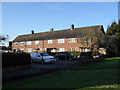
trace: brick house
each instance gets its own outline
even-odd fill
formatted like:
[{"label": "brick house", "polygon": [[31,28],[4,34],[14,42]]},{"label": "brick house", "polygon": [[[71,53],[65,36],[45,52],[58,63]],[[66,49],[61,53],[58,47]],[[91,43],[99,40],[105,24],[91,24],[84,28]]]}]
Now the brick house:
[{"label": "brick house", "polygon": [[37,50],[39,51],[52,52],[56,52],[71,51],[75,51],[86,52],[90,50],[90,46],[89,45],[86,47],[80,43],[78,43],[77,38],[78,37],[85,37],[81,34],[84,32],[93,31],[97,32],[101,32],[101,33],[105,34],[104,30],[102,25],[90,26],[86,27],[74,28],[74,25],[72,24],[69,29],[60,30],[56,30],[56,31],[52,28],[49,30],[51,31],[39,33],[34,33],[33,29],[31,32],[31,34],[21,35],[17,36],[12,42],[12,47],[13,51],[17,51],[20,50],[26,52],[33,52]]}]

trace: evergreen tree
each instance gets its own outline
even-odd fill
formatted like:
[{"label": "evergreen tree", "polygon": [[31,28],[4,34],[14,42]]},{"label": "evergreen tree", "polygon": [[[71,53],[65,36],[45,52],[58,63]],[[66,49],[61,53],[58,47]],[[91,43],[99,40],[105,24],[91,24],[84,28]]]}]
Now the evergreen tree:
[{"label": "evergreen tree", "polygon": [[108,26],[106,34],[109,35],[114,35],[118,32],[117,28],[118,30],[118,25],[116,21],[112,22],[113,23],[109,26]]},{"label": "evergreen tree", "polygon": [[106,34],[107,36],[106,40],[106,44],[107,54],[111,56],[120,56],[120,21],[119,19],[118,24],[116,21],[112,22],[112,24],[108,26]]}]

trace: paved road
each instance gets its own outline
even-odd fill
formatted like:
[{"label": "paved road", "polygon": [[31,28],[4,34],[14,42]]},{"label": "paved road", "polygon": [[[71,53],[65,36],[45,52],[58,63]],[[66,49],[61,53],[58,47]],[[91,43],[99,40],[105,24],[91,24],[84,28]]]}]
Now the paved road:
[{"label": "paved road", "polygon": [[77,61],[57,61],[51,64],[48,64],[34,63],[31,64],[31,68],[26,69],[17,71],[9,72],[3,74],[2,77],[3,82],[8,82],[16,80],[18,80],[26,78],[33,76],[40,75],[48,73],[57,71],[62,70],[66,70],[70,69],[72,65],[77,65]]},{"label": "paved road", "polygon": [[46,64],[36,63],[32,63],[31,67],[35,69],[61,69],[70,68],[71,65],[76,65],[77,63],[77,61],[57,61],[55,62],[50,64]]}]

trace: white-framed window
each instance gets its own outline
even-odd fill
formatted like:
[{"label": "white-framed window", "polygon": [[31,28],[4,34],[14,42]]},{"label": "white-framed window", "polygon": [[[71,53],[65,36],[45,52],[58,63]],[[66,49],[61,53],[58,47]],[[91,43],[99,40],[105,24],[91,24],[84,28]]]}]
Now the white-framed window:
[{"label": "white-framed window", "polygon": [[69,38],[68,41],[70,43],[76,43],[77,41],[77,39],[75,38]]},{"label": "white-framed window", "polygon": [[20,42],[20,45],[25,45],[25,42]]},{"label": "white-framed window", "polygon": [[85,48],[85,52],[90,52],[90,48]]},{"label": "white-framed window", "polygon": [[18,42],[15,42],[14,45],[18,45]]},{"label": "white-framed window", "polygon": [[44,48],[45,51],[47,51],[47,48]]},{"label": "white-framed window", "polygon": [[31,41],[27,41],[27,45],[31,45]]},{"label": "white-framed window", "polygon": [[48,44],[52,44],[52,40],[48,40]]},{"label": "white-framed window", "polygon": [[58,43],[64,43],[64,39],[58,39]]},{"label": "white-framed window", "polygon": [[89,42],[89,38],[83,37],[84,38],[84,42]]},{"label": "white-framed window", "polygon": [[56,50],[54,49],[52,49],[51,52],[56,52]]},{"label": "white-framed window", "polygon": [[64,48],[59,48],[59,52],[64,52]]},{"label": "white-framed window", "polygon": [[24,51],[24,49],[22,48],[19,50]]},{"label": "white-framed window", "polygon": [[32,52],[32,48],[27,48],[26,51],[28,52]]},{"label": "white-framed window", "polygon": [[75,47],[75,51],[78,51],[78,47]]},{"label": "white-framed window", "polygon": [[39,41],[35,41],[35,44],[39,44]]},{"label": "white-framed window", "polygon": [[38,48],[34,48],[31,50],[36,51],[41,50]]},{"label": "white-framed window", "polygon": [[76,48],[78,47],[70,47],[70,51],[76,51]]}]

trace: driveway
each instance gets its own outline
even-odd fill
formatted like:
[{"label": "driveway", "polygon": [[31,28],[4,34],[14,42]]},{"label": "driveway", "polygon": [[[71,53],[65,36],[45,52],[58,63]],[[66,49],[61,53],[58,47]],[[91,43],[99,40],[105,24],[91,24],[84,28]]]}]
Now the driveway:
[{"label": "driveway", "polygon": [[34,76],[41,75],[49,73],[58,71],[62,70],[66,70],[71,69],[72,64],[73,65],[77,65],[77,61],[56,61],[56,62],[49,64],[34,63],[31,64],[31,68],[26,69],[17,71],[10,72],[4,73],[2,75],[2,81],[4,82],[8,82],[18,80],[23,79]]}]

